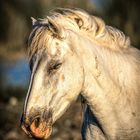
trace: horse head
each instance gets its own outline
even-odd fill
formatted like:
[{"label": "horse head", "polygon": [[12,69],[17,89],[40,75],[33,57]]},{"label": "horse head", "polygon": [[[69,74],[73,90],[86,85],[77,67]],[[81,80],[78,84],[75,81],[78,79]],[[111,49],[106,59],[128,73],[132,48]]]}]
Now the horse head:
[{"label": "horse head", "polygon": [[29,46],[30,64],[31,74],[30,83],[29,87],[24,106],[24,109],[21,122],[21,126],[25,132],[29,135],[37,138],[41,138],[45,139],[48,138],[51,133],[53,123],[63,114],[73,101],[77,99],[78,96],[82,89],[83,79],[83,71],[80,60],[77,55],[74,51],[69,44],[69,40],[65,34],[65,38],[59,26],[55,22],[52,17],[52,19],[48,17],[44,20],[37,20],[33,19],[33,30],[29,38]]}]

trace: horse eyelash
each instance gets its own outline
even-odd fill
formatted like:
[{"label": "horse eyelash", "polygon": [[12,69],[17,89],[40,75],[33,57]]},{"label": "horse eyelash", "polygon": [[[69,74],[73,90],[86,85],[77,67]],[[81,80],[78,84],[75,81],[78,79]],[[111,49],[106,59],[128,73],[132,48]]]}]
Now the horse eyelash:
[{"label": "horse eyelash", "polygon": [[62,63],[56,63],[52,68],[52,69],[56,69],[60,68],[60,67]]},{"label": "horse eyelash", "polygon": [[60,68],[62,64],[61,62],[55,62],[57,63],[50,64],[50,66],[48,68],[48,73],[50,73],[54,70],[56,70]]}]

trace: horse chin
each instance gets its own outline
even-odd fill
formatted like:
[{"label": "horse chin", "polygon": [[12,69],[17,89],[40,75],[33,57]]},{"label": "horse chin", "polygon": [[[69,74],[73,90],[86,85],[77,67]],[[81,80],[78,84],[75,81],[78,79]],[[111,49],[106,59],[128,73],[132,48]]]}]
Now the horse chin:
[{"label": "horse chin", "polygon": [[37,128],[35,120],[30,126],[30,133],[32,136],[33,137],[41,139],[46,139],[51,135],[52,131],[52,126],[49,126],[49,128],[45,122],[40,123]]}]

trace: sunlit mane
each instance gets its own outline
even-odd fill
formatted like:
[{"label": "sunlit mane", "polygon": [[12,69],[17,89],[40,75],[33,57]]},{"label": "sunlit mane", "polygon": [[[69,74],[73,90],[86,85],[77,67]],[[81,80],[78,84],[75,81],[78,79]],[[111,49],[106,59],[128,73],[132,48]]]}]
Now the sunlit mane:
[{"label": "sunlit mane", "polygon": [[[84,11],[83,10],[75,9],[66,9],[60,8],[51,12],[50,16],[47,17],[43,19],[33,20],[33,25],[34,29],[31,34],[29,40],[29,45],[31,41],[33,41],[34,49],[40,49],[37,47],[43,47],[43,44],[42,46],[38,46],[38,41],[40,37],[42,41],[44,36],[45,38],[49,37],[48,34],[53,34],[51,35],[60,38],[65,38],[65,31],[68,29],[73,30],[74,32],[86,34],[90,37],[93,41],[101,46],[107,47],[111,49],[112,50],[118,50],[127,48],[130,46],[130,42],[129,38],[124,35],[124,33],[117,29],[110,26],[105,25],[104,21],[101,19],[97,17],[90,15]],[[32,47],[32,53],[34,52]],[[33,39],[34,37],[35,39],[35,40]]]}]

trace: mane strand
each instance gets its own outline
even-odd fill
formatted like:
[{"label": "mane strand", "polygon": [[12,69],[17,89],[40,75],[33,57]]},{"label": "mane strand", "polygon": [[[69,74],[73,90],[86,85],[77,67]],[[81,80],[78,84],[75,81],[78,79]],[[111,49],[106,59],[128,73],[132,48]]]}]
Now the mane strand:
[{"label": "mane strand", "polygon": [[33,36],[36,36],[37,41],[38,36],[36,34],[39,32],[43,32],[43,34],[47,35],[47,34],[51,35],[60,39],[65,38],[65,34],[67,31],[67,29],[69,29],[75,32],[81,33],[81,32],[88,36],[96,43],[100,46],[102,46],[110,49],[116,51],[125,49],[131,46],[130,41],[130,40],[124,33],[117,29],[107,25],[105,23],[102,19],[95,16],[90,15],[83,10],[73,8],[69,9],[65,8],[59,8],[52,11],[51,11],[50,15],[43,19],[39,19],[37,20],[33,19],[33,28],[37,28],[37,29],[32,31],[32,36],[33,37],[29,38],[29,42],[33,42],[31,41],[35,39],[34,38]]},{"label": "mane strand", "polygon": [[[124,49],[129,47],[130,45],[130,41],[129,37],[125,36],[125,34],[119,30],[113,27],[106,25],[102,19],[95,16],[90,15],[86,12],[84,10],[73,8],[74,9],[57,8],[59,9],[55,9],[54,12],[61,14],[64,18],[65,21],[67,17],[68,18],[75,22],[78,26],[80,30],[90,34],[91,37],[100,44],[100,43],[104,46],[112,48],[113,50]],[[53,12],[52,13],[53,15]]]}]

